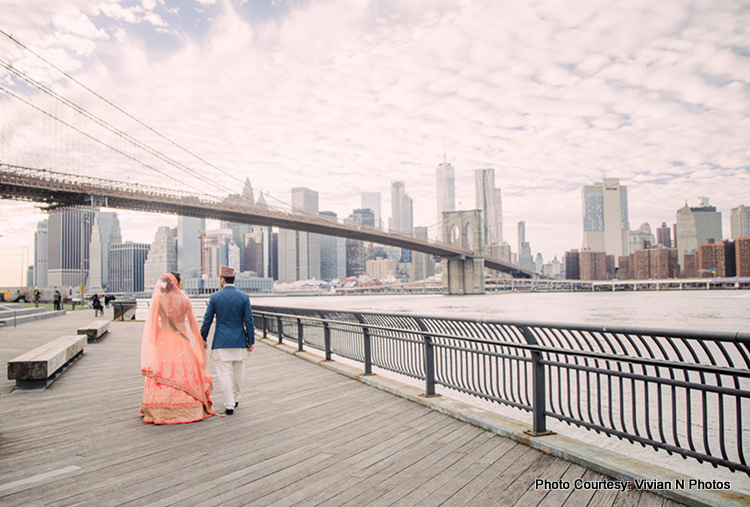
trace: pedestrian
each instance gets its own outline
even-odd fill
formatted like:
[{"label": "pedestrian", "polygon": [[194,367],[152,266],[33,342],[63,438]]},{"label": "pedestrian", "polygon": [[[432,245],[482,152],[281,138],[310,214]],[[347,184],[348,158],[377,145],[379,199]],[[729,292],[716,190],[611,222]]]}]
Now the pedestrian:
[{"label": "pedestrian", "polygon": [[53,295],[54,310],[59,311],[61,310],[61,302],[62,296],[59,290],[55,288],[54,297]]},{"label": "pedestrian", "polygon": [[238,290],[234,285],[235,275],[234,269],[226,266],[220,266],[220,280],[221,290],[211,295],[204,317],[200,332],[205,343],[208,344],[208,335],[215,315],[216,323],[212,344],[212,355],[222,392],[226,415],[232,415],[239,404],[244,376],[244,358],[254,349],[254,324],[251,305],[248,295]]},{"label": "pedestrian", "polygon": [[35,307],[38,308],[41,297],[41,292],[38,287],[35,287],[33,292],[33,296]]},{"label": "pedestrian", "polygon": [[98,317],[100,311],[104,311],[100,300],[98,294],[94,294],[91,296],[92,306],[95,311],[95,317]]},{"label": "pedestrian", "polygon": [[207,362],[205,344],[200,335],[200,331],[189,299],[181,290],[181,278],[179,273],[170,272],[160,277],[153,292],[142,337],[141,363],[142,374],[146,377],[140,412],[144,415],[143,422],[158,424],[173,424],[195,422],[215,414],[210,397],[212,390],[212,381]]}]

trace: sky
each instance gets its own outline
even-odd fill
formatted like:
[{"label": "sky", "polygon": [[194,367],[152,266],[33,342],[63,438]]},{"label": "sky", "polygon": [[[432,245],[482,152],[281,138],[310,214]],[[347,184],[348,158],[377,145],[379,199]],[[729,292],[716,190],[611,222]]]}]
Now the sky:
[{"label": "sky", "polygon": [[[457,208],[474,209],[474,170],[492,167],[503,198],[504,239],[517,251],[516,226],[523,219],[532,251],[548,261],[582,245],[581,188],[609,177],[627,186],[631,230],[648,221],[653,231],[664,222],[672,226],[678,209],[706,195],[723,215],[724,237],[728,239],[730,209],[750,202],[750,7],[746,1],[580,1],[496,0],[185,0],[0,0],[0,29],[58,68],[59,72],[5,36],[0,34],[0,79],[0,99],[0,162],[219,195],[240,188],[246,177],[274,206],[290,202],[293,186],[319,191],[319,207],[345,217],[361,205],[360,192],[381,192],[383,218],[390,216],[390,183],[401,179],[414,202],[414,225],[434,227],[437,223],[436,166],[446,159],[455,168]],[[33,229],[46,215],[32,204],[4,200],[0,202],[0,286],[18,285],[33,256]],[[154,159],[11,75],[10,66],[179,163],[180,167]],[[176,225],[176,217],[118,211],[124,240],[151,243],[158,225]],[[106,99],[109,105],[78,84]]]}]

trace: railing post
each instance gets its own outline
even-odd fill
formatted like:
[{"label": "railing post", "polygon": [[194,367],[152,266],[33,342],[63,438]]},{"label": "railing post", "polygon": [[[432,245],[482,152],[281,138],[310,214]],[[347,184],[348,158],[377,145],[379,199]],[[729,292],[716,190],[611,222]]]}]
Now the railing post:
[{"label": "railing post", "polygon": [[332,352],[331,351],[331,343],[330,328],[328,322],[323,323],[324,330],[324,334],[325,356],[325,360],[330,361]]},{"label": "railing post", "polygon": [[[368,376],[373,375],[372,370],[372,361],[371,338],[370,331],[368,327],[362,326],[364,355],[364,375]],[[366,323],[364,319],[361,314],[353,314],[359,323],[364,324]]]},{"label": "railing post", "polygon": [[281,317],[277,317],[277,321],[278,329],[277,328],[278,335],[278,344],[282,344],[283,342],[283,328],[282,319]]},{"label": "railing post", "polygon": [[263,315],[262,316],[262,323],[263,337],[264,339],[267,338],[268,331],[267,328],[268,328],[267,323],[267,318],[265,314]]},{"label": "railing post", "polygon": [[[554,434],[546,429],[546,376],[541,352],[535,350],[531,351],[532,367],[532,431],[525,431],[532,436],[540,436]],[[532,332],[526,327],[519,328],[529,345],[538,345],[536,338]]]},{"label": "railing post", "polygon": [[434,347],[431,336],[425,335],[423,336],[424,348],[424,359],[425,377],[426,389],[425,396],[435,396],[435,360]]},{"label": "railing post", "polygon": [[303,351],[303,331],[304,327],[302,323],[302,319],[298,317],[297,322],[297,333],[298,351]]},{"label": "railing post", "polygon": [[363,328],[364,362],[364,375],[372,375],[372,361],[371,342],[371,338],[369,328]]}]

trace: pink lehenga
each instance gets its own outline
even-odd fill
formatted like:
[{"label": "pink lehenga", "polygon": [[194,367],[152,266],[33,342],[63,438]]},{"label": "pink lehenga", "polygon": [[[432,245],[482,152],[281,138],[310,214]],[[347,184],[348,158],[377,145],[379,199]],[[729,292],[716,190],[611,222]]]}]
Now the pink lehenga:
[{"label": "pink lehenga", "polygon": [[174,424],[198,421],[215,414],[210,397],[212,390],[212,382],[207,363],[204,345],[190,301],[177,285],[177,279],[171,273],[162,276],[156,284],[143,334],[141,361],[142,375],[146,376],[141,408],[144,422],[158,424]]}]

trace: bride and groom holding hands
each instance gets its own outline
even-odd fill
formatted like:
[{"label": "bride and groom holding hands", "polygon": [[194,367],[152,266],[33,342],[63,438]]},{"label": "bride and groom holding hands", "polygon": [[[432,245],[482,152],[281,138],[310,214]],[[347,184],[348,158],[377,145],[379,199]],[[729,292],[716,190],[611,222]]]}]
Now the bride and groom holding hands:
[{"label": "bride and groom holding hands", "polygon": [[254,347],[254,324],[249,297],[234,286],[235,273],[232,268],[222,266],[220,270],[221,290],[211,295],[202,324],[199,329],[189,298],[182,290],[180,274],[168,273],[160,277],[154,290],[142,338],[141,360],[142,374],[146,377],[141,409],[144,422],[159,424],[174,424],[198,421],[216,414],[210,398],[213,387],[206,356],[209,332],[215,316],[216,324],[211,349],[225,409],[224,415],[232,415],[239,404],[244,376],[244,359]]}]

